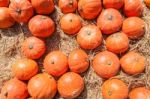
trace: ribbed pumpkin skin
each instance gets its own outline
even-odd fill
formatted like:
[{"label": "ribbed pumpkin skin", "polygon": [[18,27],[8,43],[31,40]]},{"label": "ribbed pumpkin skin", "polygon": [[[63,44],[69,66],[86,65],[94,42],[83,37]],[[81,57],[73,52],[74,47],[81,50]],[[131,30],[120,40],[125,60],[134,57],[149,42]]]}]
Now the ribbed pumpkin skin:
[{"label": "ribbed pumpkin skin", "polygon": [[93,19],[97,17],[100,12],[101,12],[102,8],[101,0],[79,0],[78,5],[78,10],[81,16],[86,19]]},{"label": "ribbed pumpkin skin", "polygon": [[124,0],[103,0],[103,4],[105,8],[113,8],[118,9],[122,8],[124,4]]},{"label": "ribbed pumpkin skin", "polygon": [[9,4],[9,0],[0,0],[0,7],[7,7]]}]

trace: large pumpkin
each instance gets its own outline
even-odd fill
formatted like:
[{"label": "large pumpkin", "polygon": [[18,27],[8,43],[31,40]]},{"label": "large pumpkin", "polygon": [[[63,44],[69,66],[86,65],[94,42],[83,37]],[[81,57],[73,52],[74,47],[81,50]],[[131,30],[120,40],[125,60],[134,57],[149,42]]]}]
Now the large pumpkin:
[{"label": "large pumpkin", "polygon": [[28,83],[28,88],[29,94],[33,97],[31,98],[38,99],[53,99],[53,98],[55,95],[57,91],[57,87],[55,79],[50,75],[49,75],[45,73],[41,74],[38,74],[30,79]]},{"label": "large pumpkin", "polygon": [[129,17],[138,16],[138,17],[142,15],[143,8],[141,0],[124,0],[125,4],[124,5],[124,12],[127,17]]},{"label": "large pumpkin", "polygon": [[16,61],[12,66],[12,72],[14,73],[15,77],[16,77],[21,80],[28,80],[32,77],[37,74],[38,70],[38,65],[34,60],[28,59],[20,59]]},{"label": "large pumpkin", "polygon": [[149,8],[150,6],[150,0],[144,0],[144,2]]},{"label": "large pumpkin", "polygon": [[26,99],[28,95],[28,92],[27,87],[25,83],[15,78],[12,79],[6,82],[2,88],[1,92],[2,98],[0,99]]},{"label": "large pumpkin", "polygon": [[129,52],[123,56],[120,60],[121,66],[124,71],[129,74],[138,74],[143,72],[145,68],[146,62],[146,61],[145,57],[134,51],[130,51],[132,52]]},{"label": "large pumpkin", "polygon": [[10,13],[9,8],[4,7],[0,7],[0,28],[8,28],[14,25],[15,23],[14,19],[11,17]]},{"label": "large pumpkin", "polygon": [[116,32],[119,31],[122,26],[123,20],[123,19],[119,11],[115,9],[111,8],[107,9],[105,9],[100,15],[97,20],[97,26],[101,29],[102,33],[107,34],[111,34]]},{"label": "large pumpkin", "polygon": [[7,7],[9,4],[9,0],[0,0],[0,7]]},{"label": "large pumpkin", "polygon": [[15,19],[14,20],[20,23],[24,23],[28,22],[31,17],[32,17],[34,13],[33,8],[31,4],[28,0],[14,0],[14,1],[10,3],[9,7],[11,16]]},{"label": "large pumpkin", "polygon": [[59,0],[59,5],[58,3],[59,7],[63,13],[69,13],[73,12],[77,9],[78,5],[78,4],[77,0]]},{"label": "large pumpkin", "polygon": [[129,41],[128,37],[125,33],[121,32],[117,32],[119,33],[115,33],[109,36],[108,37],[106,40],[106,48],[110,51],[114,53],[119,54],[123,53],[128,50],[129,46]]},{"label": "large pumpkin", "polygon": [[61,18],[60,22],[60,26],[63,31],[68,34],[74,34],[78,32],[82,26],[82,23],[80,17],[75,14],[71,13],[65,15]]},{"label": "large pumpkin", "polygon": [[33,35],[39,37],[44,37],[42,38],[47,37],[51,35],[52,35],[55,29],[55,25],[52,19],[49,17],[42,15],[37,15],[35,16],[29,21],[28,25],[29,29]]},{"label": "large pumpkin", "polygon": [[66,55],[60,51],[52,51],[54,52],[51,52],[45,57],[44,62],[44,70],[48,73],[54,76],[60,76],[65,73],[68,69],[68,59]]},{"label": "large pumpkin", "polygon": [[101,32],[97,26],[93,25],[89,25],[82,27],[78,34],[77,35],[77,41],[80,46],[85,49],[94,49],[99,46],[102,42],[102,36]]},{"label": "large pumpkin", "polygon": [[125,19],[123,23],[122,30],[125,34],[127,34],[128,37],[132,39],[137,39],[144,35],[145,31],[145,27],[144,22],[141,18],[135,17],[131,17],[126,19]]},{"label": "large pumpkin", "polygon": [[62,97],[66,98],[67,99],[73,99],[79,96],[83,90],[84,88],[84,83],[83,79],[80,75],[73,72],[69,72],[65,74],[59,78],[58,83],[58,91]]},{"label": "large pumpkin", "polygon": [[103,4],[105,8],[110,8],[121,9],[119,8],[123,7],[124,3],[124,0],[103,0]]},{"label": "large pumpkin", "polygon": [[104,51],[99,53],[94,57],[93,64],[93,68],[94,70],[100,77],[105,78],[109,78],[115,76],[118,72],[120,68],[119,58],[113,53],[108,51]]},{"label": "large pumpkin", "polygon": [[[106,81],[105,81],[103,85],[102,86],[102,94],[104,98],[105,99],[127,99],[128,95],[128,88],[126,84],[122,81],[118,79],[111,79]],[[134,97],[133,99],[135,99]]]},{"label": "large pumpkin", "polygon": [[93,19],[97,17],[100,12],[101,12],[102,8],[101,0],[79,0],[78,5],[78,10],[81,16],[86,19]]},{"label": "large pumpkin", "polygon": [[36,12],[39,14],[49,14],[53,12],[54,8],[54,2],[53,1],[55,0],[31,0],[31,2],[33,6],[34,7]]},{"label": "large pumpkin", "polygon": [[22,47],[22,51],[24,55],[28,58],[33,59],[37,59],[41,57],[44,53],[46,49],[46,47],[44,41],[38,38],[34,37],[30,37],[28,38],[23,42]]}]

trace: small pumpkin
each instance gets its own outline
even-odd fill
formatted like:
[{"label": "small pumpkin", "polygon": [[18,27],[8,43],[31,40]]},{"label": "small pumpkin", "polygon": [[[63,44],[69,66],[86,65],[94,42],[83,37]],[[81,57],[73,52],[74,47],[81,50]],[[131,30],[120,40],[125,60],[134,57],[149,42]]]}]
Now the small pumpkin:
[{"label": "small pumpkin", "polygon": [[146,5],[146,6],[150,7],[150,0],[144,0],[144,2]]},{"label": "small pumpkin", "polygon": [[122,8],[124,4],[124,0],[103,0],[103,4],[105,8],[113,8],[118,9]]},{"label": "small pumpkin", "polygon": [[63,13],[69,13],[73,12],[77,9],[78,5],[78,4],[77,0],[59,0],[59,5],[58,3],[59,7]]},{"label": "small pumpkin", "polygon": [[124,12],[127,17],[133,17],[137,16],[138,17],[142,15],[143,9],[142,3],[141,0],[124,0]]},{"label": "small pumpkin", "polygon": [[101,0],[79,0],[78,5],[78,10],[81,16],[86,19],[92,19],[96,18],[99,14],[101,12],[102,8]]},{"label": "small pumpkin", "polygon": [[93,68],[94,70],[100,77],[105,78],[110,78],[116,75],[118,72],[120,68],[119,58],[113,53],[108,51],[104,51],[99,53],[94,57],[93,64]]},{"label": "small pumpkin", "polygon": [[104,98],[105,99],[127,99],[128,95],[128,88],[126,84],[122,81],[118,79],[110,79],[106,81],[105,81],[102,86],[102,94]]},{"label": "small pumpkin", "polygon": [[22,47],[22,51],[24,55],[28,58],[33,59],[37,59],[41,57],[45,52],[46,48],[44,41],[36,37],[30,37],[28,38],[23,42]]},{"label": "small pumpkin", "polygon": [[138,74],[143,72],[145,68],[146,62],[146,61],[145,57],[134,51],[130,51],[132,52],[129,52],[123,56],[120,60],[121,66],[123,70],[124,71],[128,74]]},{"label": "small pumpkin", "polygon": [[102,42],[102,36],[101,32],[97,26],[93,25],[87,25],[83,27],[82,27],[78,34],[77,35],[77,41],[80,46],[85,49],[94,49],[99,46]]},{"label": "small pumpkin", "polygon": [[34,16],[29,22],[28,25],[29,29],[34,36],[41,37],[43,38],[48,37],[52,35],[55,29],[55,25],[52,19],[46,16],[42,15],[38,15]]},{"label": "small pumpkin", "polygon": [[34,13],[33,8],[31,4],[28,0],[14,0],[14,1],[10,3],[9,7],[11,16],[15,19],[14,20],[20,23],[27,23],[31,17],[32,17]]},{"label": "small pumpkin", "polygon": [[116,32],[119,31],[122,26],[123,20],[123,19],[119,11],[115,9],[111,8],[107,8],[109,9],[105,9],[100,15],[97,20],[97,25],[101,30],[103,34],[111,34]]},{"label": "small pumpkin", "polygon": [[119,33],[115,33],[109,36],[108,37],[106,40],[106,48],[110,51],[114,53],[119,54],[123,53],[128,50],[129,46],[129,41],[128,37],[125,33],[121,32],[117,32]]},{"label": "small pumpkin", "polygon": [[84,51],[80,49],[75,49],[77,50],[72,51],[69,56],[68,63],[69,63],[69,67],[72,72],[81,73],[85,72],[88,68],[89,66],[89,59],[87,58],[89,58],[85,51]]},{"label": "small pumpkin", "polygon": [[31,0],[31,2],[36,12],[36,13],[41,14],[49,14],[53,12],[54,10],[54,2],[53,1],[55,0]]},{"label": "small pumpkin", "polygon": [[61,18],[60,22],[60,26],[63,31],[67,34],[74,34],[78,32],[82,26],[82,23],[80,17],[78,15],[71,13],[65,15]]},{"label": "small pumpkin", "polygon": [[65,74],[59,78],[58,83],[58,91],[61,96],[67,99],[73,99],[79,96],[83,90],[84,88],[84,81],[82,77],[80,75],[73,72],[69,72]]},{"label": "small pumpkin", "polygon": [[53,98],[55,95],[57,91],[57,87],[55,79],[50,75],[49,75],[45,73],[41,74],[43,73],[39,74],[38,74],[31,78],[28,83],[28,88],[29,94],[33,97],[31,98],[40,99],[53,99]]},{"label": "small pumpkin", "polygon": [[56,77],[63,75],[68,69],[68,60],[67,56],[60,51],[54,51],[52,52],[51,52],[45,57],[44,62],[44,70],[49,74],[53,75],[54,76],[58,76]]},{"label": "small pumpkin", "polygon": [[125,34],[127,34],[128,37],[132,39],[137,39],[144,35],[145,31],[145,27],[144,22],[141,18],[135,17],[131,17],[126,19],[125,19],[123,23],[122,30]]},{"label": "small pumpkin", "polygon": [[9,4],[9,0],[0,0],[0,7],[8,7]]},{"label": "small pumpkin", "polygon": [[3,28],[8,28],[14,25],[15,23],[14,19],[11,17],[10,13],[9,8],[5,7],[0,7],[0,28],[5,29]]},{"label": "small pumpkin", "polygon": [[3,99],[26,99],[28,95],[27,85],[23,82],[15,78],[12,79],[6,82],[2,88],[1,92],[2,98]]},{"label": "small pumpkin", "polygon": [[15,62],[12,66],[12,71],[16,78],[20,79],[21,80],[28,80],[32,77],[37,74],[38,70],[38,65],[34,60],[28,59],[20,59],[16,61]]},{"label": "small pumpkin", "polygon": [[146,89],[148,88],[143,87],[140,87],[132,89],[130,93],[129,94],[129,98],[132,99],[146,99],[150,98],[150,90]]}]

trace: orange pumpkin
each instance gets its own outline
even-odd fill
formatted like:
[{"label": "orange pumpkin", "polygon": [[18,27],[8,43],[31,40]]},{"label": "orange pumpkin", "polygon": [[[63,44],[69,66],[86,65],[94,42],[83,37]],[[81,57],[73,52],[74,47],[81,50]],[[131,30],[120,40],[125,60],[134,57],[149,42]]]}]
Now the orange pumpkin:
[{"label": "orange pumpkin", "polygon": [[77,36],[77,41],[80,46],[85,49],[94,49],[99,46],[102,42],[102,36],[101,32],[97,26],[93,25],[88,25],[83,27],[82,27]]},{"label": "orange pumpkin", "polygon": [[146,99],[150,98],[150,90],[149,90],[144,87],[140,87],[133,89],[129,94],[129,98],[132,99]]},{"label": "orange pumpkin", "polygon": [[77,0],[59,0],[59,5],[58,3],[59,7],[63,13],[69,13],[73,12],[77,9],[78,5],[78,4]]},{"label": "orange pumpkin", "polygon": [[81,16],[86,19],[92,19],[96,18],[99,14],[101,12],[102,8],[101,0],[79,0],[78,5],[78,10]]},{"label": "orange pumpkin", "polygon": [[118,9],[122,8],[124,4],[124,0],[103,0],[103,4],[105,8],[113,8]]},{"label": "orange pumpkin", "polygon": [[21,80],[28,80],[32,77],[37,74],[38,70],[38,65],[34,60],[28,59],[20,59],[16,61],[12,66],[12,72],[14,73],[15,77]]},{"label": "orange pumpkin", "polygon": [[58,91],[62,97],[63,97],[67,99],[73,99],[79,96],[83,90],[84,88],[84,83],[83,79],[80,75],[73,72],[69,72],[60,77],[60,79],[58,81]]},{"label": "orange pumpkin", "polygon": [[26,39],[22,45],[22,51],[24,55],[28,58],[33,59],[37,59],[41,57],[45,52],[46,48],[44,41],[38,38],[34,37],[30,37]]},{"label": "orange pumpkin", "polygon": [[145,27],[144,22],[141,18],[135,17],[131,17],[126,19],[125,19],[123,23],[122,31],[126,34],[127,34],[129,38],[133,39],[137,39],[144,35],[145,31]]},{"label": "orange pumpkin", "polygon": [[45,57],[44,62],[44,70],[48,73],[54,76],[60,76],[64,74],[68,69],[68,60],[67,56],[60,51],[52,51],[54,52],[51,52]]},{"label": "orange pumpkin", "polygon": [[87,58],[89,58],[87,54],[86,55],[86,51],[85,53],[84,51],[80,49],[75,49],[77,50],[72,51],[69,56],[68,63],[69,63],[69,67],[72,72],[81,73],[85,72],[88,68],[89,66],[89,59]]},{"label": "orange pumpkin", "polygon": [[100,77],[105,78],[109,78],[115,76],[118,72],[120,68],[119,58],[114,54],[112,52],[106,51],[104,51],[99,53],[94,57],[93,64],[93,68],[94,70]]},{"label": "orange pumpkin", "polygon": [[31,78],[28,83],[28,89],[29,93],[33,98],[38,99],[53,99],[53,98],[55,95],[57,91],[57,87],[55,79],[50,75],[49,75],[45,73],[41,74],[38,74]]},{"label": "orange pumpkin", "polygon": [[63,31],[67,34],[74,34],[78,32],[82,26],[82,23],[80,17],[75,14],[71,13],[65,15],[61,18],[60,22],[60,26]]},{"label": "orange pumpkin", "polygon": [[0,0],[0,7],[7,7],[9,4],[9,0]]},{"label": "orange pumpkin", "polygon": [[103,85],[102,86],[102,94],[104,98],[105,99],[127,99],[128,95],[128,88],[126,84],[122,81],[118,79],[110,79],[106,81],[105,81]]},{"label": "orange pumpkin", "polygon": [[138,74],[144,71],[145,67],[146,61],[145,57],[134,51],[132,51],[123,56],[120,60],[121,66],[124,71],[129,74]]},{"label": "orange pumpkin", "polygon": [[14,0],[14,1],[10,3],[9,7],[11,16],[15,19],[14,20],[20,23],[25,23],[29,21],[29,20],[33,15],[34,14],[32,5],[31,4],[28,0]]},{"label": "orange pumpkin", "polygon": [[124,52],[128,50],[129,46],[129,40],[127,35],[122,32],[117,32],[119,33],[115,33],[109,36],[108,37],[106,40],[106,48],[110,51],[114,53],[119,54]]},{"label": "orange pumpkin", "polygon": [[55,0],[31,0],[31,2],[33,6],[35,9],[36,13],[41,14],[49,14],[53,12],[54,10],[54,2],[53,1]]},{"label": "orange pumpkin", "polygon": [[141,0],[124,0],[124,4],[125,2],[124,7],[124,12],[127,17],[129,17],[138,16],[138,17],[142,15],[143,9],[142,3]]},{"label": "orange pumpkin", "polygon": [[0,7],[0,28],[8,28],[14,25],[15,23],[14,19],[11,17],[10,13],[9,8],[4,7]]},{"label": "orange pumpkin", "polygon": [[33,35],[39,37],[43,37],[44,38],[52,35],[55,29],[55,25],[52,19],[46,16],[42,15],[37,15],[35,16],[30,20],[28,25],[29,29]]},{"label": "orange pumpkin", "polygon": [[2,88],[1,92],[2,98],[0,99],[26,99],[28,95],[28,92],[27,87],[25,83],[15,78],[12,79],[6,82]]},{"label": "orange pumpkin", "polygon": [[102,33],[107,34],[111,34],[116,32],[119,31],[122,26],[123,20],[123,19],[119,11],[115,9],[111,8],[107,9],[105,9],[100,15],[97,20],[97,24],[100,29],[101,29]]},{"label": "orange pumpkin", "polygon": [[146,6],[150,7],[150,0],[144,0],[144,2],[146,5]]}]

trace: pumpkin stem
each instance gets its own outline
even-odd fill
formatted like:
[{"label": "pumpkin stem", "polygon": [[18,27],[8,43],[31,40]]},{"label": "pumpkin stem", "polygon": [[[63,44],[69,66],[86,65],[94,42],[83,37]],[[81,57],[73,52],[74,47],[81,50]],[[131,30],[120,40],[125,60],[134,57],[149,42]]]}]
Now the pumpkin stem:
[{"label": "pumpkin stem", "polygon": [[46,17],[45,16],[41,16],[42,19],[46,19]]},{"label": "pumpkin stem", "polygon": [[109,89],[108,94],[109,97],[110,95],[111,97],[112,93]]},{"label": "pumpkin stem", "polygon": [[17,11],[16,12],[19,14],[21,14],[22,10],[19,8],[15,10]]},{"label": "pumpkin stem", "polygon": [[108,60],[107,65],[111,65],[112,63],[113,62],[109,61]]},{"label": "pumpkin stem", "polygon": [[4,93],[4,96],[7,97],[8,96],[8,92]]},{"label": "pumpkin stem", "polygon": [[51,64],[54,64],[56,62],[52,61],[51,60]]},{"label": "pumpkin stem", "polygon": [[89,31],[87,31],[87,35],[89,35],[90,37],[91,33],[90,31]]},{"label": "pumpkin stem", "polygon": [[83,12],[83,8],[81,6],[79,9],[79,12]]},{"label": "pumpkin stem", "polygon": [[113,16],[111,14],[109,17],[108,15],[108,20],[110,20],[110,22],[113,18]]},{"label": "pumpkin stem", "polygon": [[30,44],[29,47],[29,49],[33,49],[33,44]]},{"label": "pumpkin stem", "polygon": [[69,5],[72,6],[73,4],[73,0],[69,0]]},{"label": "pumpkin stem", "polygon": [[74,20],[71,19],[68,21],[72,22]]}]

